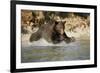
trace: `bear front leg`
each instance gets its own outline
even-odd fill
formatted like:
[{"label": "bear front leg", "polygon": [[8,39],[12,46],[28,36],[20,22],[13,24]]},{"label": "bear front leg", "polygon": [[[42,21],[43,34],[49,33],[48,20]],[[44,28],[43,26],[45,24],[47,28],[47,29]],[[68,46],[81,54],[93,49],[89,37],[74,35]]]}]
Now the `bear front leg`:
[{"label": "bear front leg", "polygon": [[58,33],[54,32],[53,31],[52,38],[51,37],[53,44],[57,44],[61,42],[60,35]]},{"label": "bear front leg", "polygon": [[63,37],[64,35],[64,41],[67,43],[74,42],[75,40],[75,38],[73,37],[68,37],[64,32]]},{"label": "bear front leg", "polygon": [[30,36],[29,42],[30,41],[31,42],[39,40],[41,37],[41,33],[37,32],[36,32],[34,33]]}]

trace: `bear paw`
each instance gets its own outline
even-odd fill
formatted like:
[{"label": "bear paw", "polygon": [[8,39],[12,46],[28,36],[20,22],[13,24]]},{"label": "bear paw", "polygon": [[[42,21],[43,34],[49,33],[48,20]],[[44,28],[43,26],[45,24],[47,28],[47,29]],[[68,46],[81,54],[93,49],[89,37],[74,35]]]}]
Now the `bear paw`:
[{"label": "bear paw", "polygon": [[74,42],[75,40],[75,38],[73,37],[68,37],[70,38],[66,38],[63,40],[67,43]]}]

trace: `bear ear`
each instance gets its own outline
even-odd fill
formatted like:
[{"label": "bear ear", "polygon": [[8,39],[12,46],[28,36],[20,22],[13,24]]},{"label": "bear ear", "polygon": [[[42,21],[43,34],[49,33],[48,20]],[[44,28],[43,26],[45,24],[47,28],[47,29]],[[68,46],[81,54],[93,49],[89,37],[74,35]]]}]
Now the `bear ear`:
[{"label": "bear ear", "polygon": [[67,21],[63,21],[63,24],[67,23],[65,22]]},{"label": "bear ear", "polygon": [[55,24],[58,24],[60,22],[56,21],[55,20]]}]

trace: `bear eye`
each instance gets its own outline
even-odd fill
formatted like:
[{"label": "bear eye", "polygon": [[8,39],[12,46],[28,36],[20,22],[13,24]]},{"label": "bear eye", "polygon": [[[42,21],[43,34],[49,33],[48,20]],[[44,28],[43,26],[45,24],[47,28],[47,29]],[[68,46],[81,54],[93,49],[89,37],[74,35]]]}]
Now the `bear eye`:
[{"label": "bear eye", "polygon": [[36,27],[36,25],[33,26]]},{"label": "bear eye", "polygon": [[54,28],[58,31],[62,31],[60,30],[64,28],[61,26],[57,26]]},{"label": "bear eye", "polygon": [[55,21],[55,24],[58,24],[60,22]]}]

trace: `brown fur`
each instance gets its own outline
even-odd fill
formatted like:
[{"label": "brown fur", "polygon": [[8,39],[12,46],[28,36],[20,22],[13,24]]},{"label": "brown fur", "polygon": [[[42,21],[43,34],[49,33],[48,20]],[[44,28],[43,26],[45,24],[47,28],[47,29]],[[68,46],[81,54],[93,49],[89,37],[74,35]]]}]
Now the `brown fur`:
[{"label": "brown fur", "polygon": [[[50,21],[49,22],[49,23],[42,25],[37,32],[32,34],[30,38],[30,42],[39,40],[40,38],[44,38],[46,41],[51,42],[55,44],[60,43],[62,41],[66,41],[67,43],[72,41],[72,38],[68,37],[65,33],[64,30],[64,26],[65,22],[61,21],[56,21],[52,20]],[[62,34],[61,32],[62,29]]]}]

